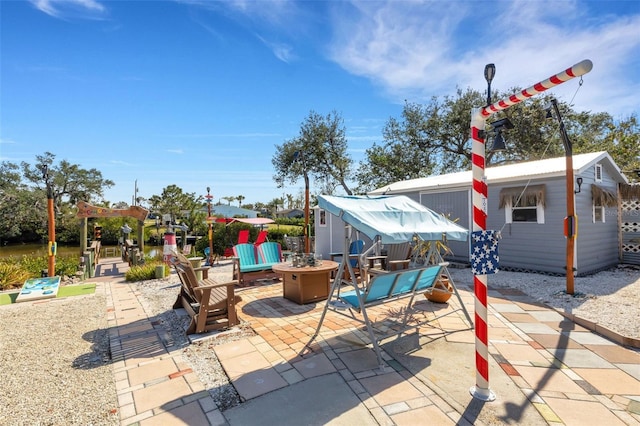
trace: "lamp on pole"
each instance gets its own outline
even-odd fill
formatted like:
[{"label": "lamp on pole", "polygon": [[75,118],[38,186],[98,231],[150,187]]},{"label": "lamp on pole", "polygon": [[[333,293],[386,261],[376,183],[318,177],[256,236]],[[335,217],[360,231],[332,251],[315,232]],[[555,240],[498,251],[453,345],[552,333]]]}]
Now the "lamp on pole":
[{"label": "lamp on pole", "polygon": [[53,194],[53,188],[47,165],[43,164],[39,168],[42,173],[43,179],[45,181],[47,198],[48,224],[48,276],[51,277],[55,276],[55,259],[57,246],[55,240],[56,236],[55,231],[55,216]]},{"label": "lamp on pole", "polygon": [[491,83],[493,79],[495,76],[496,69],[495,64],[491,63],[486,65],[484,71],[484,76],[488,86],[487,93],[487,106],[491,105]]},{"label": "lamp on pole", "polygon": [[157,240],[156,241],[156,245],[160,245],[161,240],[159,232],[160,224],[160,219],[157,215],[155,219],[156,232],[156,236]]},{"label": "lamp on pole", "polygon": [[310,253],[310,243],[309,220],[309,180],[308,173],[305,162],[303,152],[301,151],[294,151],[294,161],[300,161],[302,165],[303,173],[305,184],[305,205],[304,212],[305,224],[304,228],[305,248],[305,253]]},{"label": "lamp on pole", "polygon": [[[472,206],[471,210],[473,222],[472,244],[486,232],[486,228],[488,216],[488,190],[485,172],[486,150],[485,143],[485,131],[486,121],[491,115],[508,108],[531,97],[576,77],[581,76],[591,71],[593,65],[590,60],[584,60],[567,69],[506,98],[482,108],[474,108],[471,112],[471,125],[470,133],[472,149]],[[475,336],[476,384],[469,389],[473,397],[485,401],[493,401],[496,397],[489,387],[488,336],[487,304],[488,298],[487,272],[473,268],[474,277],[475,315]],[[495,73],[495,69],[489,65],[485,69],[485,76],[489,84]]]},{"label": "lamp on pole", "polygon": [[213,265],[213,257],[214,259],[213,250],[213,218],[211,215],[211,205],[213,197],[210,193],[210,187],[207,187],[207,193],[206,197],[207,201],[208,213],[207,221],[208,225],[209,252],[209,258],[207,259],[208,265]]},{"label": "lamp on pole", "polygon": [[555,98],[551,98],[550,104],[547,108],[547,117],[552,118],[551,110],[553,109],[559,124],[560,132],[565,152],[566,168],[566,205],[567,215],[564,228],[567,245],[566,246],[566,294],[574,295],[574,258],[575,240],[577,236],[577,218],[575,210],[574,169],[573,171],[572,144],[568,136]]}]

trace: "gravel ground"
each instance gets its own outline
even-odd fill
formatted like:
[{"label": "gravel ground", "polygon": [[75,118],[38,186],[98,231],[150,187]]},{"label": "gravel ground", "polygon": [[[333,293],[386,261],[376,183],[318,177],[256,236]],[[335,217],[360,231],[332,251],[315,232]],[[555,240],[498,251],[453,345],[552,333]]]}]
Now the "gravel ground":
[{"label": "gravel ground", "polygon": [[0,306],[0,323],[2,327],[0,338],[0,425],[118,425],[118,407],[113,373],[108,354],[109,349],[108,342],[105,297],[98,295],[91,295],[55,300],[39,304],[26,303]]},{"label": "gravel ground", "polygon": [[[16,304],[0,307],[0,366],[0,425],[118,425],[118,410],[114,379],[109,357],[105,297],[96,294],[50,301],[40,304]],[[640,323],[637,318],[640,307],[640,268],[620,267],[591,276],[575,278],[575,296],[565,295],[565,278],[528,273],[502,272],[489,276],[489,288],[508,287],[518,289],[551,306],[596,322],[627,337],[640,338]],[[158,315],[184,357],[208,389],[221,410],[225,410],[242,402],[210,348],[220,343],[253,335],[247,323],[228,333],[223,333],[214,339],[206,339],[190,344],[184,333],[188,318],[178,316],[171,308],[179,289],[177,276],[136,283],[142,303],[149,315]],[[231,275],[230,263],[222,262],[211,270],[210,277],[220,281],[228,281]],[[470,269],[451,269],[451,276],[458,285],[472,283]]]},{"label": "gravel ground", "polygon": [[[640,339],[640,322],[638,318],[640,311],[640,267],[622,266],[585,277],[575,277],[574,282],[574,295],[566,294],[566,278],[538,274],[500,271],[496,274],[487,276],[489,289],[497,287],[506,287],[520,290],[536,300],[554,308],[597,323],[626,337]],[[455,283],[471,284],[473,277],[469,269],[459,269],[449,268]]]}]

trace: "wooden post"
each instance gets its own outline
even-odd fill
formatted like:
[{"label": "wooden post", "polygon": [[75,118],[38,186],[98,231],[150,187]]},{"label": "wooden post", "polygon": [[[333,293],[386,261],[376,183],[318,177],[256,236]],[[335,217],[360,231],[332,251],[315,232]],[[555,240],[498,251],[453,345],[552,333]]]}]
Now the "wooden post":
[{"label": "wooden post", "polygon": [[139,218],[138,223],[137,235],[138,241],[138,246],[141,254],[144,256],[144,229],[145,221],[144,219],[140,220]]},{"label": "wooden post", "polygon": [[85,251],[87,250],[87,240],[88,236],[87,234],[88,218],[84,217],[80,219],[80,256],[83,256]]},{"label": "wooden post", "polygon": [[[55,219],[54,202],[53,198],[49,196],[47,201],[48,209],[48,236],[49,240],[48,261],[48,276],[51,277],[55,276],[55,257],[56,253],[55,230]],[[52,191],[48,190],[49,194]]]}]

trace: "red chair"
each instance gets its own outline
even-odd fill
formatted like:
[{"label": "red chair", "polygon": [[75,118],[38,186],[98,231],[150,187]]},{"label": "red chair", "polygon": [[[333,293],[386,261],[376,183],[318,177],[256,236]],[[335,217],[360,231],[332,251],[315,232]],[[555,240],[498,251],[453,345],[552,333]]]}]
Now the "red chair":
[{"label": "red chair", "polygon": [[238,234],[238,240],[237,244],[245,244],[249,242],[249,230],[245,229],[241,229]]},{"label": "red chair", "polygon": [[254,243],[255,246],[257,246],[267,241],[267,237],[268,231],[266,230],[261,230],[258,235],[256,240]]}]

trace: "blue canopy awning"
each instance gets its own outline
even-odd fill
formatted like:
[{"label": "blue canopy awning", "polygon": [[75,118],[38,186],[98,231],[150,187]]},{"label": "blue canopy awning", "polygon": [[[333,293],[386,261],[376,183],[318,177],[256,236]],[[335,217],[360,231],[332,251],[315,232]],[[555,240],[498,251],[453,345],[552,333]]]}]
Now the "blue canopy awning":
[{"label": "blue canopy awning", "polygon": [[318,206],[338,217],[373,240],[376,236],[380,236],[382,244],[392,244],[410,241],[415,234],[425,241],[439,241],[445,237],[449,240],[458,241],[466,241],[468,236],[468,230],[447,219],[441,215],[405,196],[338,196],[318,195]]}]

